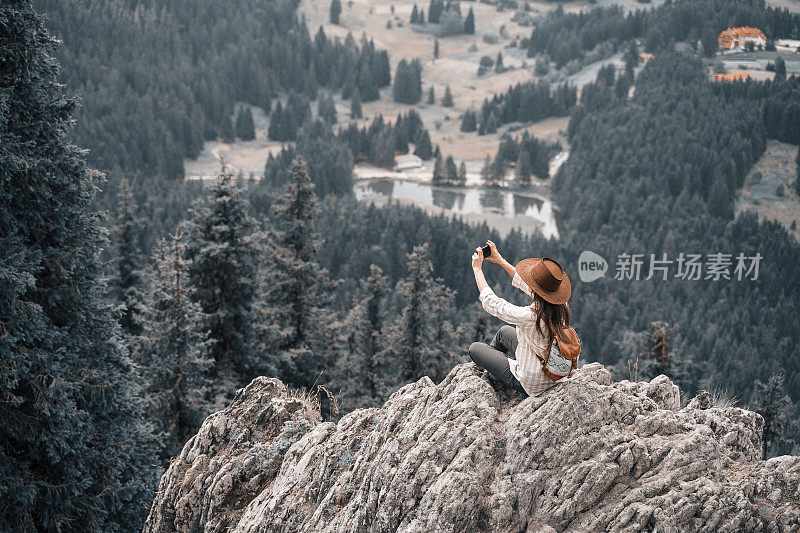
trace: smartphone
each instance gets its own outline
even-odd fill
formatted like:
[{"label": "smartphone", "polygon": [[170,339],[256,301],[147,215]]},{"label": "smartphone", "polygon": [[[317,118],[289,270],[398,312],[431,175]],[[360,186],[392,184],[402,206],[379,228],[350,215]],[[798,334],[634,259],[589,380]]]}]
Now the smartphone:
[{"label": "smartphone", "polygon": [[487,243],[482,249],[484,259],[485,258],[487,258],[491,256],[491,248]]}]

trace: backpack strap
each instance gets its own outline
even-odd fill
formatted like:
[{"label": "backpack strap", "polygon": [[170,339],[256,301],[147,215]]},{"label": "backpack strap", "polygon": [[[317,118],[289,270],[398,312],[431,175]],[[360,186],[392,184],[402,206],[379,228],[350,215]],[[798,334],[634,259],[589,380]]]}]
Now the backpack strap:
[{"label": "backpack strap", "polygon": [[[540,356],[539,359],[542,365],[542,372],[552,381],[557,381],[566,376],[561,376],[554,374],[547,369],[547,360],[549,360],[550,354],[552,347],[555,335],[551,332],[547,350],[545,351],[547,359],[542,359]],[[572,370],[570,370],[571,375]]]}]

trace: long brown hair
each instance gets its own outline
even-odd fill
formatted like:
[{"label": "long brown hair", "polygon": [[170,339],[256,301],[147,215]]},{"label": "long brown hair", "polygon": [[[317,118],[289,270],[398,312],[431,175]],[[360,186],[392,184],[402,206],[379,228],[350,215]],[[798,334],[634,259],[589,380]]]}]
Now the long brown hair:
[{"label": "long brown hair", "polygon": [[[565,341],[569,340],[564,333],[565,329],[569,328],[570,320],[570,312],[567,304],[553,304],[545,300],[535,292],[533,295],[534,305],[537,314],[536,327],[537,331],[544,337],[549,340],[555,340],[554,335],[557,335],[561,340]],[[547,336],[542,328],[543,322],[547,330]]]}]

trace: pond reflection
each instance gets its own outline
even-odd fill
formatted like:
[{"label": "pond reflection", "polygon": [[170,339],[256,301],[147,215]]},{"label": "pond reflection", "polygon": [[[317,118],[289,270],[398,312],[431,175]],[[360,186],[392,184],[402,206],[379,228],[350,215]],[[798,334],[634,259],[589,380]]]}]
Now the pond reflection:
[{"label": "pond reflection", "polygon": [[390,201],[400,200],[407,201],[423,206],[434,206],[458,215],[484,215],[488,218],[495,217],[503,217],[524,228],[535,228],[548,237],[558,238],[558,232],[555,222],[552,203],[547,199],[532,192],[514,192],[498,189],[459,187],[434,187],[429,184],[397,179],[367,179],[355,181],[353,189],[356,198],[360,200],[368,200],[380,198]]}]

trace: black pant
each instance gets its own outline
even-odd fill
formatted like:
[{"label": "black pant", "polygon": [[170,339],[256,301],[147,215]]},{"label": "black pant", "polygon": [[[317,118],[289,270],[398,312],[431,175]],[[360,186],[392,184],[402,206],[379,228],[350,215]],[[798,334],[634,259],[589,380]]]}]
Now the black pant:
[{"label": "black pant", "polygon": [[509,364],[509,357],[505,354],[510,352],[510,357],[515,359],[515,352],[518,342],[515,328],[505,324],[497,332],[490,344],[479,342],[472,343],[469,349],[469,355],[474,362],[488,371],[497,378],[507,387],[525,393],[524,389],[521,384],[511,372]]}]

